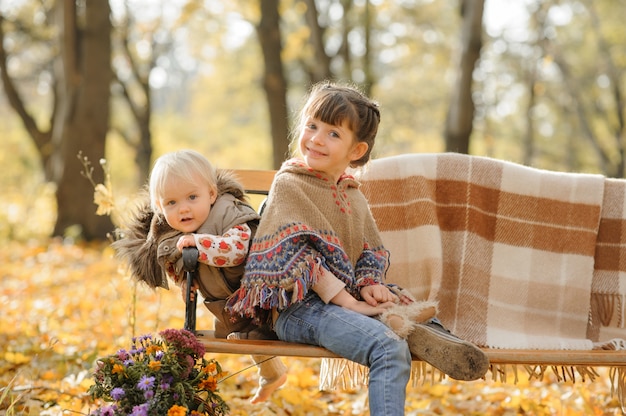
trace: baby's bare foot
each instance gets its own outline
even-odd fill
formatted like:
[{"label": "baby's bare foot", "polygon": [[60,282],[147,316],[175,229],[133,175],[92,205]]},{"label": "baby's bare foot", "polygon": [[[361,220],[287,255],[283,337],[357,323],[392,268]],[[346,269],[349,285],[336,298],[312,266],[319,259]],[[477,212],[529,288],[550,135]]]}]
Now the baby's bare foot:
[{"label": "baby's bare foot", "polygon": [[250,400],[250,403],[254,404],[261,403],[267,400],[272,394],[276,390],[280,387],[286,382],[287,378],[287,374],[283,374],[273,382],[262,385],[260,385],[255,394]]}]

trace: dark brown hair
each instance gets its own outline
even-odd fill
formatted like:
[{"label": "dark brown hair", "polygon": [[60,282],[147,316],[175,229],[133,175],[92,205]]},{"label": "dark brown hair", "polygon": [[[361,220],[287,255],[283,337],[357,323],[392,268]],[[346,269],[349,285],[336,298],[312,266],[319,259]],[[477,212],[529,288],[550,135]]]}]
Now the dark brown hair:
[{"label": "dark brown hair", "polygon": [[365,165],[369,160],[372,149],[374,145],[380,121],[380,113],[378,104],[360,92],[357,88],[350,86],[343,86],[326,81],[314,85],[301,112],[297,133],[302,127],[307,117],[312,117],[330,125],[338,126],[345,122],[355,135],[356,140],[367,144],[368,148],[364,155],[359,159],[351,163],[351,167],[359,167]]}]

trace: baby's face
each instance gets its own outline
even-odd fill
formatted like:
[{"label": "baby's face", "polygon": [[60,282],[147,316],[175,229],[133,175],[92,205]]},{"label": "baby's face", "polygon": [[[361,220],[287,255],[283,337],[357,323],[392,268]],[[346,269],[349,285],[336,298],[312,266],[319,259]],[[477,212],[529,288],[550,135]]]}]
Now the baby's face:
[{"label": "baby's face", "polygon": [[159,202],[167,223],[173,228],[184,233],[191,233],[197,231],[202,224],[207,220],[212,205],[215,201],[217,194],[213,188],[198,176],[192,183],[173,176],[167,180]]}]

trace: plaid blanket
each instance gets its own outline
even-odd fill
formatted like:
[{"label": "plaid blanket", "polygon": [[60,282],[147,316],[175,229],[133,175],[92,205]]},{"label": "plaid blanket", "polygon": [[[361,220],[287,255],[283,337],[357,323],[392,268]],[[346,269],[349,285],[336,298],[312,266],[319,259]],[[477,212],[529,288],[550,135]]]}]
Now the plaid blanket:
[{"label": "plaid blanket", "polygon": [[480,346],[522,349],[591,349],[616,338],[626,338],[623,309],[626,287],[626,181],[609,179],[600,175],[563,173],[536,169],[500,160],[458,154],[444,153],[403,155],[374,160],[361,177],[362,190],[368,199],[385,244],[392,254],[387,279],[408,289],[419,299],[438,300],[441,320],[453,333]]}]

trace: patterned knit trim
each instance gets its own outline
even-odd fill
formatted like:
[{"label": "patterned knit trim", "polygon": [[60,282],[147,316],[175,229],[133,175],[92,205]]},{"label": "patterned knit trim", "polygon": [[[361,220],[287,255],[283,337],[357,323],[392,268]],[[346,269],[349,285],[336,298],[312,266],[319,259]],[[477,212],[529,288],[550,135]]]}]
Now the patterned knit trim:
[{"label": "patterned knit trim", "polygon": [[330,234],[321,235],[300,224],[291,224],[281,228],[277,234],[261,240],[256,240],[249,255],[245,274],[240,288],[230,300],[227,306],[233,311],[248,316],[253,316],[257,307],[268,309],[277,308],[281,310],[303,299],[319,277],[323,268],[329,270],[349,286],[354,286],[354,270],[346,254],[338,243],[337,238]]}]

